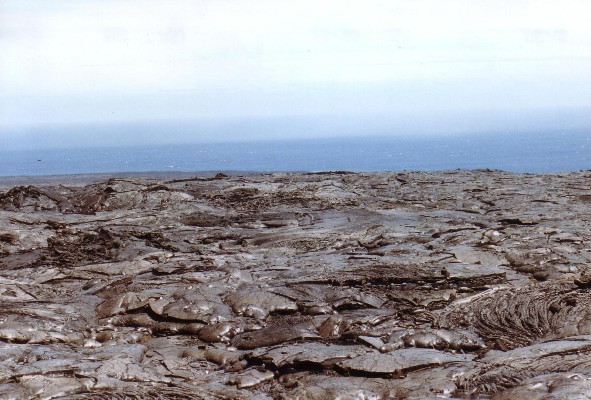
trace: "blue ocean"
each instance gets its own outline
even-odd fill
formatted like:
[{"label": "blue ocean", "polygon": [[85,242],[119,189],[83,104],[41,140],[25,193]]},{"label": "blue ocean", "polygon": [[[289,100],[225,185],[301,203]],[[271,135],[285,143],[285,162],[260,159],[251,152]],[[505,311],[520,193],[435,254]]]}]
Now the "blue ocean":
[{"label": "blue ocean", "polygon": [[496,133],[472,135],[467,134],[436,137],[420,136],[361,137],[249,141],[221,143],[200,143],[165,145],[145,145],[114,147],[93,147],[40,149],[0,150],[0,176],[30,176],[93,173],[144,172],[162,171],[171,172],[222,171],[316,171],[332,170],[370,171],[480,169],[484,168],[533,173],[591,170],[591,131],[579,131],[520,134]]}]

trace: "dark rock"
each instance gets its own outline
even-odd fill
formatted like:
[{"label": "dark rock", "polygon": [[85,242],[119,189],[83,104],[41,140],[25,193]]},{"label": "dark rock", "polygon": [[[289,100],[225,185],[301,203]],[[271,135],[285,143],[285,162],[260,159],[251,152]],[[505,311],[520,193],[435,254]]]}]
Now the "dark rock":
[{"label": "dark rock", "polygon": [[341,172],[254,174],[191,174],[100,178],[87,176],[55,178],[11,178],[18,186],[0,186],[0,398],[285,399],[527,398],[540,399],[584,398],[589,391],[591,356],[591,277],[589,173],[516,174],[487,170],[455,172],[362,173]]}]

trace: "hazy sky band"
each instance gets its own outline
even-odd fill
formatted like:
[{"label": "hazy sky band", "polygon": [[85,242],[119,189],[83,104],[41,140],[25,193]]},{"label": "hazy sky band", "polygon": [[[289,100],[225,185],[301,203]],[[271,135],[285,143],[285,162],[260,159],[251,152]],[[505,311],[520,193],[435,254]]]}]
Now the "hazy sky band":
[{"label": "hazy sky band", "polygon": [[591,108],[591,2],[585,1],[277,1],[184,1],[68,0],[54,1],[0,0],[0,127],[48,124],[189,119],[300,116],[318,115],[328,117],[347,115],[371,118],[414,118],[448,112],[514,109]]}]

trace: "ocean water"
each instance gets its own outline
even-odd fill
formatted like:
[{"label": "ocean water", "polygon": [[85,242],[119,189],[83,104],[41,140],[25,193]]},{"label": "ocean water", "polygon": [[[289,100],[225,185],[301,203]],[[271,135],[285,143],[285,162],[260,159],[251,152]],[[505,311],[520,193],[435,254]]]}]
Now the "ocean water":
[{"label": "ocean water", "polygon": [[0,150],[0,176],[29,176],[92,173],[166,171],[314,171],[331,170],[372,171],[477,169],[483,168],[498,169],[514,172],[554,172],[584,170],[591,170],[591,131],[571,131],[523,134],[498,133],[436,137],[363,137],[263,141],[174,145],[162,145],[30,150]]}]

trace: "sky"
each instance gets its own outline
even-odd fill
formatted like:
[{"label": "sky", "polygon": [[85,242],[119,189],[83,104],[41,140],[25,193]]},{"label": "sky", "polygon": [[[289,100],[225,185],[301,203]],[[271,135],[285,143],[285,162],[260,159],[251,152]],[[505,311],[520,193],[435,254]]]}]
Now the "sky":
[{"label": "sky", "polygon": [[506,119],[523,126],[539,123],[591,124],[591,67],[591,2],[584,0],[516,0],[510,1],[424,0],[358,1],[336,0],[293,1],[271,0],[0,0],[0,137],[5,139],[16,131],[35,131],[44,127],[89,126],[136,123],[214,124],[230,121],[273,122],[271,135],[298,136],[289,125],[329,135],[368,123],[390,133],[420,131],[449,131],[455,124],[469,130],[495,130]]}]

